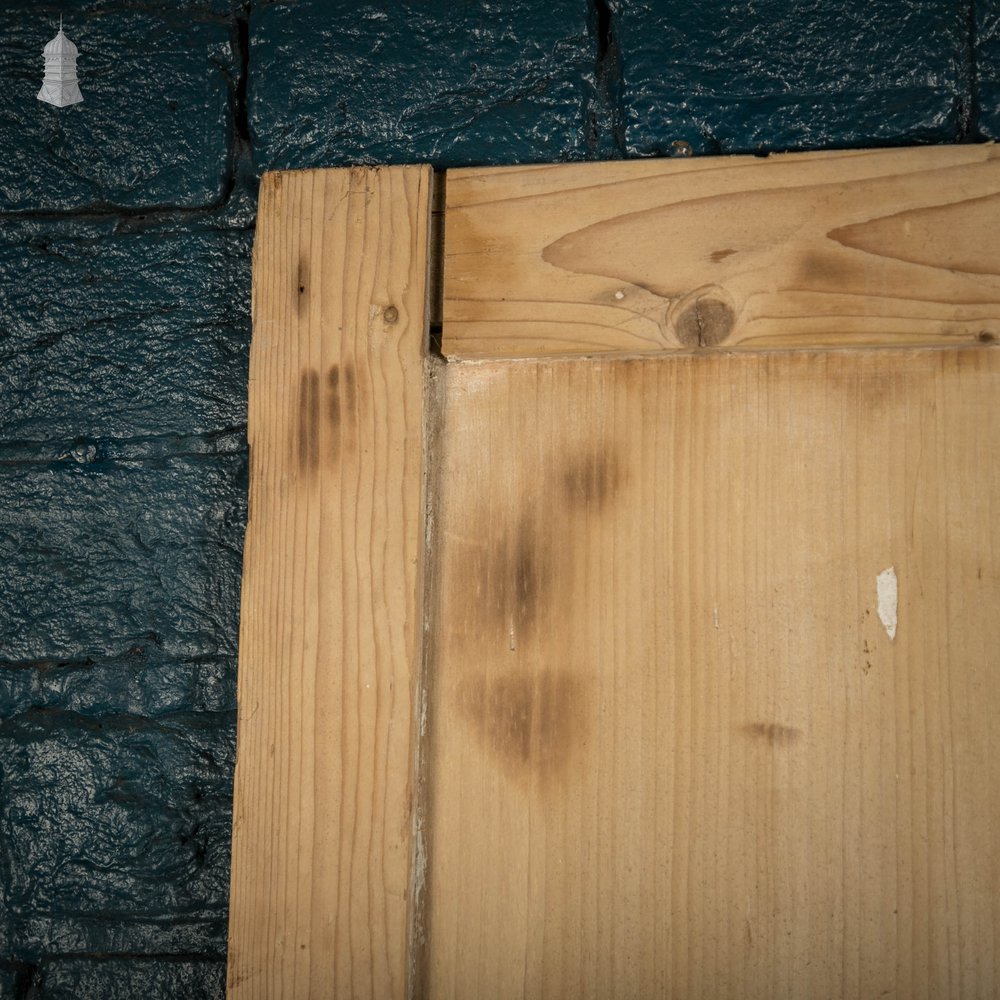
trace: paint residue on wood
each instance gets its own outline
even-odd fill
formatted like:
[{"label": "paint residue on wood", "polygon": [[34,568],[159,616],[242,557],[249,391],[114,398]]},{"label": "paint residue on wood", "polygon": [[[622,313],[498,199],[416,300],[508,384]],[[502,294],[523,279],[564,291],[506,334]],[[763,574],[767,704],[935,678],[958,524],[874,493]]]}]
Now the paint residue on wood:
[{"label": "paint residue on wood", "polygon": [[897,626],[898,587],[895,568],[891,566],[878,574],[876,583],[877,599],[877,610],[879,618],[891,641],[895,638]]}]

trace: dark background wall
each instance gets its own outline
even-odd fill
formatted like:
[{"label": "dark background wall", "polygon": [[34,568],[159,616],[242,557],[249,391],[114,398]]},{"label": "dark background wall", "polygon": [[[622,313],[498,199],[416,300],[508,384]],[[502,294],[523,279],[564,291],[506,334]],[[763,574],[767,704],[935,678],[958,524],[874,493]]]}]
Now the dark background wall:
[{"label": "dark background wall", "polygon": [[[673,155],[684,142],[698,155],[881,145],[983,141],[1000,130],[1000,10],[987,0],[546,0],[291,0],[259,1],[7,0],[0,9],[0,1000],[219,998],[224,988],[239,582],[247,480],[245,430],[251,253],[258,177],[264,169],[425,160],[440,166]],[[79,53],[83,105],[58,110],[37,101],[44,46],[60,13]]]}]

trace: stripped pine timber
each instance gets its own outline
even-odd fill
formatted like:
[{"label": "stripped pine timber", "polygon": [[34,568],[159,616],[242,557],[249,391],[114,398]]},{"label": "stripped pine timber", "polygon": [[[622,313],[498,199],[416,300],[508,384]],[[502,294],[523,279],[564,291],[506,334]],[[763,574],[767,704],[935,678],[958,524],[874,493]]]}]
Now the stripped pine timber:
[{"label": "stripped pine timber", "polygon": [[1000,337],[1000,154],[993,145],[741,157],[456,170],[447,175],[443,353],[454,358],[486,358],[730,348],[959,344]]},{"label": "stripped pine timber", "polygon": [[[1000,599],[1000,350],[971,349],[699,354],[654,358],[452,363],[442,370],[444,409],[434,476],[427,756],[429,864],[420,996],[440,1000],[604,1000],[608,997],[761,1000],[840,998],[990,998],[1000,995]],[[891,596],[878,580],[897,581],[895,625]]]},{"label": "stripped pine timber", "polygon": [[277,1000],[342,997],[392,1000],[406,996],[412,813],[413,695],[421,639],[422,463],[423,381],[430,173],[429,167],[274,172],[264,176],[255,248],[249,422],[251,489],[244,567],[239,664],[238,752],[235,785],[228,995],[233,1000]]},{"label": "stripped pine timber", "polygon": [[[255,248],[250,398],[251,490],[242,608],[229,967],[230,1000],[353,998],[488,1000],[939,998],[1000,996],[1000,614],[1000,406],[999,162],[993,146],[450,172],[445,195],[443,280],[427,253],[437,234],[427,167],[266,174]],[[442,281],[444,363],[424,361],[429,287]]]}]

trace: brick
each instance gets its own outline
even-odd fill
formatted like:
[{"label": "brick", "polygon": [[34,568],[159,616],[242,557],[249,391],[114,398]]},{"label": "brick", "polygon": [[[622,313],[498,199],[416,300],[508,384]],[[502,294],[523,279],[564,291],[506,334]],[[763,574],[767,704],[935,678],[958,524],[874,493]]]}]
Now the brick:
[{"label": "brick", "polygon": [[21,998],[33,996],[29,991],[35,981],[33,978],[37,970],[30,966],[2,957],[0,961],[0,1000],[21,1000]]},{"label": "brick", "polygon": [[250,233],[215,231],[117,233],[112,221],[103,224],[29,223],[1,227],[0,245],[0,388],[5,404],[0,410],[0,439],[45,441],[206,433],[245,424],[250,292]]},{"label": "brick", "polygon": [[[30,922],[56,918],[52,940],[37,942],[56,952],[103,952],[110,943],[143,951],[143,922],[214,922],[215,936],[201,941],[200,951],[225,947],[218,935],[227,907],[235,717],[177,715],[150,720],[128,715],[89,719],[70,713],[42,710],[8,718],[0,726],[0,780],[5,793],[0,804],[0,847],[9,938],[22,956],[30,943]],[[108,925],[121,925],[115,941]]]},{"label": "brick", "polygon": [[976,75],[975,106],[973,112],[978,128],[977,137],[993,140],[1000,138],[1000,5],[995,2],[976,3],[975,53]]},{"label": "brick", "polygon": [[614,0],[614,30],[621,46],[627,153],[634,155],[667,154],[675,140],[688,142],[696,153],[729,153],[768,150],[832,148],[955,141],[959,134],[966,76],[967,28],[963,6],[947,0],[918,3],[913,0],[853,0],[845,4],[768,0],[750,5],[730,1]]},{"label": "brick", "polygon": [[579,159],[587,154],[583,107],[591,94],[595,44],[587,31],[587,9],[584,0],[555,0],[541,5],[533,0],[467,0],[461,3],[432,3],[404,0],[344,4],[333,0],[256,5],[250,16],[251,66],[248,107],[256,162],[259,169],[324,166],[352,163],[430,162],[444,166]]},{"label": "brick", "polygon": [[6,506],[0,528],[0,555],[5,571],[0,577],[0,660],[11,662],[113,657],[136,645],[151,643],[175,659],[235,655],[242,542],[245,523],[246,455],[187,457],[151,463],[102,462],[0,467],[0,489]]},{"label": "brick", "polygon": [[70,959],[47,962],[42,969],[41,994],[44,1000],[76,1000],[99,997],[103,1000],[142,1000],[146,998],[170,1000],[223,1000],[225,993],[225,961],[172,960],[163,958],[139,959],[130,958]]},{"label": "brick", "polygon": [[197,660],[193,662],[177,661],[164,656],[159,648],[149,641],[131,647],[119,657],[110,660],[50,661],[14,666],[0,666],[0,719],[34,710],[67,711],[94,717],[116,714],[126,714],[153,718],[166,714],[188,712],[223,712],[235,710],[236,660],[232,658]]},{"label": "brick", "polygon": [[[192,207],[217,203],[225,194],[233,127],[229,101],[237,68],[232,49],[234,22],[228,15],[229,2],[210,5],[175,3],[156,7],[85,0],[70,0],[55,7],[24,4],[5,8],[3,38],[0,44],[0,76],[6,82],[0,93],[0,211],[75,210],[118,206],[137,208],[166,205]],[[64,15],[64,30],[80,51],[77,68],[84,103],[58,109],[35,99],[43,76],[42,48],[53,37],[56,11]]]},{"label": "brick", "polygon": [[[79,917],[72,908],[54,910],[49,914],[20,914],[12,916],[8,910],[0,910],[0,941],[6,953],[29,957],[36,962],[48,955],[80,953],[150,955],[158,954],[195,955],[218,959],[224,958],[227,938],[227,916],[223,909],[208,916],[182,913],[148,915],[128,911],[120,913],[112,909]],[[5,930],[4,921],[14,924]],[[98,993],[92,1000],[103,1000]]]}]

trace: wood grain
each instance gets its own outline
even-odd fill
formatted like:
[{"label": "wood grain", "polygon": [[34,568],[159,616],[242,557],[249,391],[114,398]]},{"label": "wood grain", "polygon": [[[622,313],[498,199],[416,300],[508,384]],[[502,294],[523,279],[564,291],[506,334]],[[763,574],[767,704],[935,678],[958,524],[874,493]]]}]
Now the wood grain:
[{"label": "wood grain", "polygon": [[405,996],[412,822],[413,698],[421,635],[422,434],[430,168],[411,167],[271,173],[264,176],[255,249],[249,421],[251,493],[244,566],[239,664],[239,723],[234,812],[228,996],[234,1000],[288,1000],[292,998],[400,998]]},{"label": "wood grain", "polygon": [[[1000,514],[1000,350],[706,353],[665,358],[453,363],[444,367],[444,418],[436,460],[429,667],[427,940],[418,995],[439,1000],[659,998],[990,998],[1000,994],[1000,557],[996,527]],[[898,631],[892,640],[877,615],[876,580],[890,566],[898,578]]]},{"label": "wood grain", "polygon": [[442,351],[453,358],[523,357],[621,352],[630,354],[680,350],[955,344],[1000,338],[1000,161],[993,145],[739,157],[458,170],[448,172]]}]

